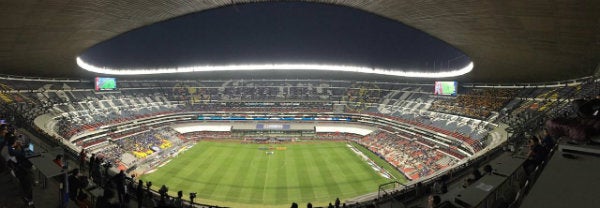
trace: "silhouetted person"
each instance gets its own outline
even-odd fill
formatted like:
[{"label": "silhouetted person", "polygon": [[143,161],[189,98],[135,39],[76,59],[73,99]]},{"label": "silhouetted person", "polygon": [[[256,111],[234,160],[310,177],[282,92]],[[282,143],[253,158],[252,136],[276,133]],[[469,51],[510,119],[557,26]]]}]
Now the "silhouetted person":
[{"label": "silhouetted person", "polygon": [[103,180],[102,179],[102,173],[100,168],[101,160],[100,158],[96,157],[95,157],[93,161],[93,166],[91,166],[91,176],[93,179],[94,183],[98,184],[102,184]]},{"label": "silhouetted person", "polygon": [[8,132],[8,126],[6,124],[2,124],[1,126],[0,124],[0,151],[1,153],[3,149],[6,144],[5,138]]},{"label": "silhouetted person", "polygon": [[534,137],[530,138],[528,143],[529,149],[529,151],[527,159],[524,163],[523,165],[527,174],[529,174],[533,172],[537,165],[538,166],[545,159],[547,154],[546,149],[542,146],[540,144],[538,138]]},{"label": "silhouetted person", "polygon": [[160,198],[159,205],[165,205],[166,203],[166,201],[168,196],[167,192],[168,194],[168,187],[165,186],[167,185],[162,185],[160,189],[159,190]]},{"label": "silhouetted person", "polygon": [[307,208],[312,208],[314,206],[310,203],[311,202],[307,203]]},{"label": "silhouetted person", "polygon": [[425,191],[423,186],[422,182],[418,182],[415,186],[415,195],[418,197],[423,195]]},{"label": "silhouetted person", "polygon": [[71,200],[76,201],[79,191],[82,186],[82,183],[80,178],[79,177],[79,169],[74,169],[68,179],[69,181],[69,196]]},{"label": "silhouetted person", "polygon": [[541,146],[542,146],[547,149],[545,150],[548,152],[553,149],[556,143],[552,137],[546,132],[548,131],[544,129],[541,142]]},{"label": "silhouetted person", "polygon": [[109,189],[104,189],[104,191],[103,195],[99,197],[96,201],[96,208],[105,208],[118,207],[111,203],[110,200],[114,195],[114,192]]},{"label": "silhouetted person", "polygon": [[430,195],[428,198],[428,208],[436,208],[441,202],[441,197],[438,195]]},{"label": "silhouetted person", "polygon": [[472,176],[475,181],[479,180],[482,176],[482,175],[478,168],[476,167],[475,167],[472,172]]},{"label": "silhouetted person", "polygon": [[4,136],[5,145],[8,147],[10,147],[14,145],[16,141],[16,137],[13,129],[8,128],[8,130],[6,134]]},{"label": "silhouetted person", "polygon": [[339,199],[340,198],[336,198],[335,203],[335,207],[338,208],[340,207],[340,203],[341,203]]},{"label": "silhouetted person", "polygon": [[440,190],[442,194],[444,194],[448,192],[448,184],[449,176],[446,174],[440,177],[441,184],[441,188]]},{"label": "silhouetted person", "polygon": [[85,149],[82,148],[82,149],[79,154],[79,168],[80,170],[84,170],[85,163],[86,157]]},{"label": "silhouetted person", "polygon": [[291,208],[298,208],[298,204],[295,202],[294,201],[291,205]]},{"label": "silhouetted person", "polygon": [[483,169],[486,175],[491,175],[493,173],[493,169],[491,165],[487,164],[489,165],[484,166],[484,167]]},{"label": "silhouetted person", "polygon": [[125,193],[126,195],[125,188],[126,185],[125,182],[127,176],[122,169],[120,172],[111,179],[114,183],[116,187],[118,200],[119,200],[119,204],[122,205],[125,203]]},{"label": "silhouetted person", "polygon": [[8,159],[9,156],[4,153],[3,150],[6,145],[6,136],[8,132],[8,127],[6,124],[2,124],[1,126],[0,124],[0,156],[5,157],[1,159],[0,160],[0,172],[4,170],[2,169],[5,168],[5,160]]},{"label": "silhouetted person", "polygon": [[25,195],[25,198],[28,202],[30,206],[33,205],[32,196],[33,175],[31,171],[32,164],[26,159],[24,150],[22,146],[21,142],[16,142],[7,150],[10,156],[14,157],[14,159],[9,160],[9,163],[12,163],[12,165],[15,175],[18,179],[22,189]]},{"label": "silhouetted person", "polygon": [[465,188],[469,186],[475,182],[476,181],[472,178],[467,178],[464,180],[463,187],[464,188]]},{"label": "silhouetted person", "polygon": [[55,164],[62,168],[64,166],[63,163],[62,158],[64,157],[60,154],[58,154],[53,161]]},{"label": "silhouetted person", "polygon": [[142,208],[142,206],[144,199],[144,192],[143,181],[141,180],[140,179],[136,188],[136,197],[138,201],[138,208]]},{"label": "silhouetted person", "polygon": [[177,198],[175,200],[173,205],[178,208],[183,207],[183,193],[180,189],[177,194]]},{"label": "silhouetted person", "polygon": [[95,154],[92,154],[89,160],[89,165],[88,163],[89,167],[88,176],[92,176],[92,171],[96,164],[95,163],[96,159]]},{"label": "silhouetted person", "polygon": [[328,208],[334,208],[333,204],[331,203],[329,203],[328,206]]},{"label": "silhouetted person", "polygon": [[78,207],[83,208],[91,208],[91,202],[88,195],[84,193],[80,193],[77,197],[76,203]]},{"label": "silhouetted person", "polygon": [[441,178],[439,178],[439,179],[435,181],[432,187],[432,192],[438,194],[442,194],[443,192],[442,190],[443,182]]}]

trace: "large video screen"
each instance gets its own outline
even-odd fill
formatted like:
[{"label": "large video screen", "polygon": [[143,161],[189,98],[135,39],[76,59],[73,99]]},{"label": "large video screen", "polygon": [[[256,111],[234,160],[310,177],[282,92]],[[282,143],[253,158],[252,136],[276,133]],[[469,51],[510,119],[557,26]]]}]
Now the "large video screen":
[{"label": "large video screen", "polygon": [[97,77],[95,79],[95,90],[98,91],[113,90],[117,89],[116,79],[115,78]]},{"label": "large video screen", "polygon": [[457,89],[458,85],[456,81],[436,81],[435,84],[434,95],[450,95],[455,96],[457,93]]}]

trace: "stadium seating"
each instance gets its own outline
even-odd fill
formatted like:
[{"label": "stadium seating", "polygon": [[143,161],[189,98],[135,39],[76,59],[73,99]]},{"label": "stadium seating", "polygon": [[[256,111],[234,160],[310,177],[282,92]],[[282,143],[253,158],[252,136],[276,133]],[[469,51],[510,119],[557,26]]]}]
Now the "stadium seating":
[{"label": "stadium seating", "polygon": [[[497,122],[509,122],[523,120],[541,112],[556,115],[566,115],[570,113],[561,97],[571,97],[575,94],[583,96],[598,94],[593,90],[598,88],[595,82],[577,86],[503,89],[471,87],[456,97],[433,96],[428,86],[397,83],[375,83],[351,81],[316,80],[271,80],[175,81],[120,81],[119,91],[110,92],[94,92],[88,81],[46,81],[2,80],[0,84],[0,102],[5,106],[11,106],[11,114],[32,121],[44,114],[54,119],[47,122],[56,123],[51,130],[77,148],[84,148],[121,166],[130,167],[143,160],[152,160],[152,164],[159,164],[156,152],[199,139],[220,139],[233,137],[230,132],[194,132],[181,134],[171,129],[131,124],[139,121],[189,112],[198,113],[213,113],[217,112],[243,115],[250,112],[267,114],[290,113],[339,114],[350,115],[393,125],[381,125],[379,130],[365,136],[341,133],[318,133],[314,138],[356,141],[383,158],[414,181],[426,180],[437,175],[486,148],[486,137]],[[130,125],[131,129],[105,130],[111,128],[116,128],[122,124]],[[101,131],[101,136],[81,136]],[[588,137],[571,134],[571,138]],[[561,128],[565,126],[555,125],[548,128]],[[595,123],[589,122],[591,128],[595,128]]]}]

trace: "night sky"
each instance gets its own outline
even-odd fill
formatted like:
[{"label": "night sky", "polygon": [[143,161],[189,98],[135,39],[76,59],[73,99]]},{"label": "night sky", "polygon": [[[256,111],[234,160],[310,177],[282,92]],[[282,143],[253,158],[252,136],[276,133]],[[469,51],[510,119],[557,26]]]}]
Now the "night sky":
[{"label": "night sky", "polygon": [[270,2],[234,5],[190,14],[140,28],[123,34],[94,46],[83,53],[81,57],[92,65],[116,68],[148,68],[199,65],[257,64],[270,63],[303,63],[326,64],[355,65],[391,69],[413,70],[417,68],[429,71],[444,70],[448,68],[460,68],[470,61],[462,52],[447,44],[422,32],[389,19],[356,9],[327,4],[292,2]]}]

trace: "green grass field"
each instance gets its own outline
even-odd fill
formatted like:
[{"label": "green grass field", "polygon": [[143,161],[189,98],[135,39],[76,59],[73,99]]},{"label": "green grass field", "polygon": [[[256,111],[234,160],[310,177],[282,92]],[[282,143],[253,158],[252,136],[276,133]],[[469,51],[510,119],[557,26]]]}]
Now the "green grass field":
[{"label": "green grass field", "polygon": [[248,207],[289,206],[293,201],[303,206],[308,202],[322,206],[334,201],[338,197],[342,200],[377,191],[378,185],[391,180],[382,177],[363,161],[342,142],[303,142],[275,145],[288,148],[284,150],[272,150],[275,154],[267,155],[265,150],[258,150],[266,145],[254,144],[240,144],[236,142],[200,142],[189,150],[179,155],[170,162],[152,173],[142,176],[142,180],[154,182],[153,188],[158,189],[162,184],[167,184],[171,196],[176,195],[177,190],[183,190],[187,200],[189,192],[197,192],[198,199],[194,200],[199,203],[237,207]]}]

